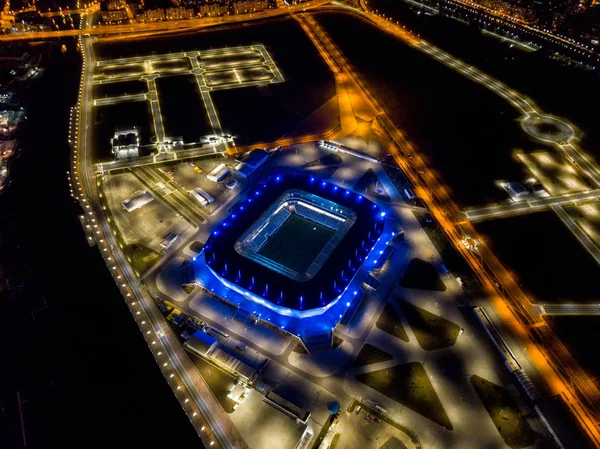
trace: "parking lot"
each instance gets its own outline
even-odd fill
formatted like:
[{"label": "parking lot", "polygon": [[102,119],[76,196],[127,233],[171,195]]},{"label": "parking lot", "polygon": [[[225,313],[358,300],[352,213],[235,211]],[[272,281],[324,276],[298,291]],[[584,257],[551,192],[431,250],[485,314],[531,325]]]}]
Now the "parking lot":
[{"label": "parking lot", "polygon": [[187,228],[187,224],[170,208],[163,203],[160,199],[155,197],[153,201],[134,211],[128,212],[122,209],[121,203],[137,191],[148,189],[133,173],[121,173],[106,176],[104,183],[104,192],[117,227],[120,231],[125,245],[142,244],[150,247],[156,251],[161,251],[160,240],[169,232],[180,234]]}]

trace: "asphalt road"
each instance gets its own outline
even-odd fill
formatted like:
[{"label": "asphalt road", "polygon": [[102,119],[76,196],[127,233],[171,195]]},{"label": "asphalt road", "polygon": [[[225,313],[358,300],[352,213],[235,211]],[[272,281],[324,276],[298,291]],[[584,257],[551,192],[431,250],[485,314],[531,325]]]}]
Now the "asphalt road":
[{"label": "asphalt road", "polygon": [[476,222],[496,218],[501,218],[545,210],[551,207],[556,206],[573,205],[579,203],[583,203],[600,198],[600,190],[593,190],[585,192],[571,193],[563,195],[522,201],[515,203],[493,206],[489,206],[467,210],[463,213],[470,222]]}]

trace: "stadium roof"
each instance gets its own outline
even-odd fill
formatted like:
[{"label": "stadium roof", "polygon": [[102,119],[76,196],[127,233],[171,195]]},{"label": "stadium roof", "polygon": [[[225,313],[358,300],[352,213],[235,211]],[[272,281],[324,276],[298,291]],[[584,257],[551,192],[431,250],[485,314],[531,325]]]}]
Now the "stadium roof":
[{"label": "stadium roof", "polygon": [[[250,191],[249,197],[231,208],[231,213],[211,235],[206,243],[204,251],[205,262],[215,274],[228,283],[237,287],[280,307],[303,311],[325,307],[338,298],[345,290],[356,272],[382,234],[384,225],[383,214],[377,205],[361,195],[350,191],[306,173],[287,169],[275,169],[268,172]],[[249,227],[272,205],[283,192],[290,189],[300,189],[321,197],[353,210],[358,218],[317,273],[308,281],[302,282],[293,280],[265,266],[259,264],[237,253],[234,245]]]},{"label": "stadium roof", "polygon": [[244,163],[254,168],[254,169],[260,166],[268,158],[269,154],[266,150],[256,149],[251,152],[248,158],[242,161]]}]

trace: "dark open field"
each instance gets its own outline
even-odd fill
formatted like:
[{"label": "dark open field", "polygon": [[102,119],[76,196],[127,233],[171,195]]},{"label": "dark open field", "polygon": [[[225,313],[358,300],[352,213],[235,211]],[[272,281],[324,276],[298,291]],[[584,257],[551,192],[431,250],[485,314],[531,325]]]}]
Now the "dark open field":
[{"label": "dark open field", "polygon": [[145,81],[137,80],[127,81],[114,83],[96,84],[93,88],[93,95],[94,99],[109,97],[115,97],[123,95],[130,95],[148,92],[147,84]]},{"label": "dark open field", "polygon": [[296,214],[292,214],[273,236],[266,243],[261,249],[259,253],[299,273],[305,272],[315,259],[327,243],[336,232],[311,221],[303,218]]},{"label": "dark open field", "polygon": [[551,50],[546,48],[541,51],[531,52],[522,51],[518,47],[504,43],[492,36],[483,34],[476,27],[441,15],[433,16],[422,14],[416,14],[417,10],[406,3],[393,0],[370,0],[369,4],[387,16],[392,17],[423,38],[502,81],[511,87],[529,96],[544,110],[567,118],[576,124],[584,133],[582,147],[600,161],[600,127],[596,126],[600,118],[600,79],[596,73],[562,65],[548,57]]},{"label": "dark open field", "polygon": [[451,431],[453,426],[438,397],[422,364],[418,362],[407,363],[389,368],[357,375],[356,379],[369,387],[429,419],[435,423]]},{"label": "dark open field", "polygon": [[496,428],[507,445],[513,449],[519,449],[531,446],[535,442],[536,438],[535,434],[529,425],[524,415],[507,389],[475,375],[471,377],[471,383],[493,422]]},{"label": "dark open field", "polygon": [[194,34],[178,35],[157,39],[132,40],[120,43],[105,43],[94,46],[99,59],[133,56],[137,54],[166,53],[170,51],[197,50],[257,44],[263,44],[284,77],[285,82],[264,87],[249,87],[211,92],[224,132],[236,136],[236,142],[240,145],[272,141],[284,136],[302,134],[308,131],[316,133],[335,127],[339,121],[336,109],[328,109],[326,114],[308,127],[298,128],[302,121],[335,96],[335,86],[333,76],[308,37],[293,19],[280,19],[271,21],[214,31],[202,31]]},{"label": "dark open field", "polygon": [[549,212],[527,215],[475,224],[477,231],[485,237],[487,243],[505,266],[513,273],[518,282],[534,301],[551,303],[570,302],[580,303],[587,302],[598,302],[600,268],[590,255],[554,213]]},{"label": "dark open field", "polygon": [[556,334],[567,347],[571,353],[579,363],[581,367],[585,369],[597,385],[600,377],[600,359],[595,356],[595,345],[598,339],[600,324],[600,316],[546,316],[545,319]]},{"label": "dark open field", "polygon": [[128,76],[137,75],[141,75],[145,69],[143,64],[135,63],[135,64],[107,66],[100,67],[96,69],[96,73],[105,75],[108,77],[115,76],[130,75]]},{"label": "dark open field", "polygon": [[123,127],[137,126],[139,132],[141,145],[149,145],[150,139],[154,134],[154,128],[152,122],[152,117],[149,103],[146,101],[127,102],[111,105],[93,107],[94,121],[92,134],[93,136],[93,161],[106,161],[112,158],[111,151],[110,140],[114,134],[116,128]]},{"label": "dark open field", "polygon": [[238,54],[237,53],[225,55],[207,55],[198,57],[199,62],[201,63],[206,70],[213,69],[221,69],[230,66],[256,64],[260,64],[264,61],[259,53],[251,52]]},{"label": "dark open field", "polygon": [[195,75],[176,75],[178,76],[163,77],[156,80],[159,102],[166,136],[171,137],[182,136],[185,142],[199,142],[201,136],[212,134],[213,130],[210,126],[207,113],[199,91]]},{"label": "dark open field", "polygon": [[168,60],[156,61],[151,63],[153,69],[158,70],[165,70],[184,69],[188,70],[192,68],[188,58],[182,58],[180,59]]},{"label": "dark open field", "polygon": [[[2,356],[2,396],[3,406],[0,445],[3,449],[24,447],[23,435],[29,448],[185,447],[203,447],[186,413],[165,379],[134,320],[115,281],[97,247],[89,246],[78,217],[83,210],[70,196],[65,172],[70,169],[71,149],[67,143],[70,109],[77,100],[82,55],[75,48],[76,40],[53,41],[44,76],[32,86],[26,131],[20,139],[19,157],[11,161],[10,184],[5,186],[0,199],[0,264],[3,282],[9,277],[16,284],[26,280],[25,286],[10,300],[7,288],[3,289],[0,300],[0,326],[10,339]],[[44,221],[44,233],[61,244],[56,259],[67,263],[59,263],[44,257],[31,257],[39,253],[40,239],[35,237],[40,216],[51,218]],[[29,200],[40,190],[41,185],[45,199],[32,208]],[[149,425],[165,430],[147,432],[143,431]],[[67,282],[57,282],[66,272],[70,274]],[[69,51],[60,51],[63,43]]]},{"label": "dark open field", "polygon": [[528,151],[541,146],[529,140],[514,120],[520,115],[511,105],[478,84],[472,82],[423,53],[384,33],[365,22],[346,13],[323,13],[316,16],[379,102],[428,162],[428,166],[438,171],[458,202],[464,206],[494,201],[506,198],[506,194],[493,185],[496,179],[521,180],[525,175],[524,169],[512,156],[514,149]]}]

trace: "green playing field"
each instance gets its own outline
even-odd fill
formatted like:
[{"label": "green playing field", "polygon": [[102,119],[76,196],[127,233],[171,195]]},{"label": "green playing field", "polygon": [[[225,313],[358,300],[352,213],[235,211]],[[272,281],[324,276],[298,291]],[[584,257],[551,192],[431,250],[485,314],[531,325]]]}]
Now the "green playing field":
[{"label": "green playing field", "polygon": [[332,237],[336,231],[332,230],[301,217],[296,214],[292,214],[270,238],[259,251],[260,254],[278,263],[299,273],[305,272]]}]

